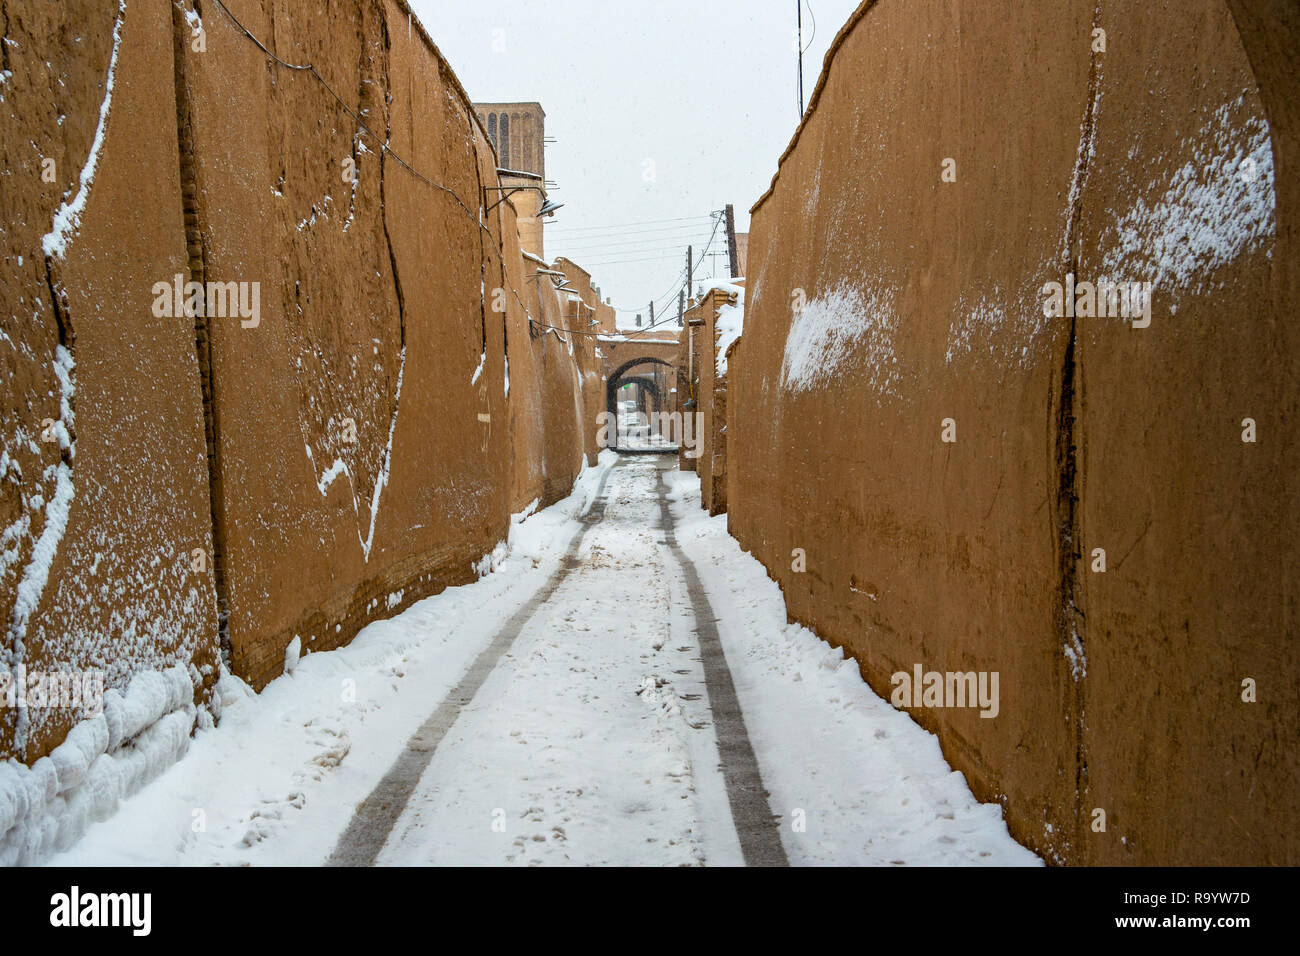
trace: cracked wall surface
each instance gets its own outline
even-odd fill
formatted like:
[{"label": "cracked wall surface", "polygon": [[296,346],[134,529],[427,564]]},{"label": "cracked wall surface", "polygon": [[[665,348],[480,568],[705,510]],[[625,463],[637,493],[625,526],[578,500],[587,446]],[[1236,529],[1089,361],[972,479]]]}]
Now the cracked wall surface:
[{"label": "cracked wall surface", "polygon": [[[1210,0],[1174,5],[1108,0],[1046,5],[880,1],[864,4],[837,38],[808,115],[752,217],[745,333],[729,362],[728,499],[730,529],[782,585],[791,616],[852,653],[875,691],[889,699],[896,671],[999,671],[1001,710],[992,720],[969,708],[912,707],[981,799],[1001,802],[1013,834],[1053,863],[1296,863],[1295,755],[1283,743],[1300,716],[1294,653],[1298,458],[1288,426],[1296,420],[1296,347],[1285,307],[1296,290],[1295,187],[1280,172],[1295,165],[1295,110],[1279,90],[1296,77],[1294,6]],[[1151,326],[1137,329],[1120,318],[1044,316],[1042,287],[1067,275],[1153,282]],[[1243,418],[1258,422],[1259,441],[1242,442]],[[1242,701],[1245,678],[1258,682],[1257,702]],[[792,569],[795,548],[806,550],[807,571]],[[956,442],[942,441],[943,420],[954,420]],[[955,182],[941,179],[946,158],[955,161]],[[1096,548],[1106,551],[1106,571],[1094,571]],[[1106,811],[1106,831],[1094,830],[1095,810]]]},{"label": "cracked wall surface", "polygon": [[[345,644],[367,623],[477,574],[473,566],[507,534],[510,514],[533,499],[565,495],[584,461],[582,372],[593,357],[529,336],[530,315],[565,325],[552,286],[528,279],[509,202],[485,213],[481,186],[496,183],[496,156],[454,74],[401,0],[240,0],[169,3],[0,4],[4,80],[1,86],[0,376],[5,384],[0,412],[0,608],[5,666],[101,668],[114,688],[143,670],[190,667],[197,703],[207,701],[221,661],[258,689],[282,671],[286,647],[297,637],[306,652]],[[258,314],[158,315],[154,284],[177,278],[257,291]],[[80,712],[0,709],[0,754],[30,762],[56,746]]]},{"label": "cracked wall surface", "polygon": [[[0,87],[0,203],[4,221],[0,290],[0,441],[0,612],[5,618],[4,656],[11,670],[21,663],[30,671],[102,670],[110,686],[122,687],[137,670],[190,665],[200,698],[216,678],[216,605],[211,563],[195,571],[190,552],[211,550],[202,408],[192,325],[152,315],[152,282],[184,270],[187,259],[179,177],[170,13],[165,4],[5,4],[5,82]],[[79,713],[52,708],[0,709],[0,753],[33,760],[58,742]]]}]

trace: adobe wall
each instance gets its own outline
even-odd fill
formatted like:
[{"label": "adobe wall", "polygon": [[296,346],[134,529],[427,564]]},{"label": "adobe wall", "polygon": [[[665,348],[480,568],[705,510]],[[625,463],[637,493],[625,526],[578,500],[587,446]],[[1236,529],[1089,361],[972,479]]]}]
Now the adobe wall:
[{"label": "adobe wall", "polygon": [[[102,670],[109,686],[123,688],[133,672],[188,665],[200,698],[216,679],[216,604],[211,561],[196,570],[190,551],[212,552],[202,404],[193,325],[153,316],[151,283],[180,271],[186,259],[172,86],[172,27],[166,4],[133,4],[115,34],[116,4],[78,2],[10,7],[0,63],[8,78],[0,87],[0,320],[0,463],[0,664],[35,672]],[[0,708],[0,756],[34,761],[59,741],[80,713],[50,708]]]},{"label": "adobe wall", "polygon": [[692,415],[690,426],[695,447],[688,449],[684,442],[679,449],[679,468],[698,472],[701,484],[701,505],[713,516],[727,511],[726,445],[727,433],[727,376],[718,374],[719,345],[718,314],[724,306],[736,304],[736,296],[720,288],[711,288],[685,315],[686,324],[679,333],[680,355],[677,364],[681,382],[687,383],[688,397],[694,397],[695,407],[691,409],[676,405],[683,416]]},{"label": "adobe wall", "polygon": [[[234,672],[258,688],[282,671],[286,646],[296,637],[306,652],[339,646],[364,626],[450,584],[474,579],[473,564],[505,536],[511,511],[566,494],[584,458],[580,358],[555,339],[530,336],[528,314],[562,325],[557,299],[528,282],[510,202],[480,218],[481,186],[495,182],[496,157],[456,78],[401,0],[304,1],[289,12],[272,0],[227,0],[233,16],[288,64],[311,65],[338,98],[309,70],[276,65],[212,2],[194,8],[127,0],[115,43],[116,4],[59,3],[10,11],[0,104],[3,276],[0,286],[3,465],[0,469],[0,612],[5,620],[4,664],[104,669],[113,688],[143,671],[189,666],[199,702],[213,683],[223,643]],[[155,284],[182,281],[245,283],[258,290],[258,322],[230,316],[156,316]],[[33,760],[56,745],[78,713],[29,709],[27,725],[0,707],[0,756]],[[41,246],[63,203],[77,206],[65,246],[47,259]],[[42,182],[43,156],[55,159],[56,181]]]},{"label": "adobe wall", "polygon": [[598,416],[605,411],[605,384],[603,364],[598,353],[597,338],[602,331],[612,331],[615,327],[615,311],[612,306],[601,299],[590,274],[586,270],[564,257],[558,257],[551,268],[564,273],[566,281],[579,301],[574,303],[579,308],[571,315],[566,312],[570,328],[578,333],[574,338],[577,359],[581,370],[584,413],[584,448],[588,464],[595,466],[600,449],[597,440],[600,429]]},{"label": "adobe wall", "polygon": [[[1285,306],[1296,292],[1295,191],[1295,105],[1272,108],[1295,69],[1297,14],[1270,3],[1248,4],[1249,52],[1222,0],[1163,6],[1127,0],[1038,4],[881,0],[863,5],[836,39],[808,115],[752,217],[745,336],[730,360],[729,527],[782,585],[791,616],[853,653],[874,690],[889,699],[896,671],[998,671],[1001,711],[991,720],[968,708],[912,707],[981,799],[1002,802],[1013,835],[1052,862],[1099,864],[1296,863],[1296,752],[1286,744],[1297,721],[1296,607],[1298,457],[1286,427],[1297,416],[1297,347]],[[1154,282],[1151,327],[1135,328],[1121,319],[1044,317],[1042,287],[1066,275]],[[1243,702],[1243,679],[1257,681],[1258,703]],[[1258,441],[1241,441],[1246,417],[1257,421]],[[945,159],[955,160],[955,182],[941,180]],[[1093,52],[1095,29],[1105,30],[1106,52]],[[1095,809],[1106,811],[1106,831],[1094,832]]]},{"label": "adobe wall", "polygon": [[[275,36],[277,55],[291,63],[310,63],[370,129],[368,136],[309,72],[264,68],[264,55],[215,9],[206,15],[207,53],[187,53],[207,269],[220,276],[261,279],[268,320],[256,329],[217,323],[212,334],[222,502],[218,536],[225,539],[232,663],[257,686],[279,672],[284,648],[296,635],[312,650],[344,644],[365,623],[448,585],[473,579],[472,565],[501,538],[508,514],[533,500],[561,498],[574,474],[572,447],[572,366],[551,361],[529,333],[526,302],[540,294],[526,279],[513,206],[502,202],[479,224],[481,187],[495,183],[496,159],[457,80],[398,3],[363,0],[342,8],[330,3],[272,19],[269,6],[249,0],[230,9],[255,36]],[[355,187],[340,171],[350,159],[357,171]]]},{"label": "adobe wall", "polygon": [[[678,345],[674,359],[677,388],[671,408],[680,415],[683,423],[699,409],[699,379],[702,349],[695,339],[701,338],[700,332],[701,326],[692,326],[689,321],[696,316],[689,314],[697,308],[693,306],[683,315],[683,326],[678,331]],[[697,471],[698,456],[693,455],[688,458],[686,444],[681,442],[678,451],[678,466],[681,471]]]}]

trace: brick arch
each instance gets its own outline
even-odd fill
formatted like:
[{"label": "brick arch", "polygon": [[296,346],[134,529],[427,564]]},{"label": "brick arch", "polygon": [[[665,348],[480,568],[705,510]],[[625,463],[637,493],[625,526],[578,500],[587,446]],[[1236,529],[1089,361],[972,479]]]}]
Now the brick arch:
[{"label": "brick arch", "polygon": [[[618,386],[622,383],[627,371],[639,365],[646,364],[658,364],[674,370],[675,366],[670,362],[664,359],[651,356],[640,355],[623,363],[607,376],[606,387],[606,411],[610,417],[610,421],[617,423],[617,402],[616,395]],[[662,404],[656,390],[656,405],[662,409]],[[640,379],[640,376],[632,376],[631,379]]]}]

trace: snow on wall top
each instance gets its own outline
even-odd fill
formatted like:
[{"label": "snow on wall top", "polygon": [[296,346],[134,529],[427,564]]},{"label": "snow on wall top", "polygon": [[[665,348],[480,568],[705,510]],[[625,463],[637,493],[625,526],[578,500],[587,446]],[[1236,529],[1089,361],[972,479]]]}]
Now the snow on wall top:
[{"label": "snow on wall top", "polygon": [[743,334],[745,307],[744,289],[738,289],[737,301],[735,305],[724,305],[719,311],[715,325],[717,335],[716,344],[717,356],[716,361],[717,375],[726,376],[728,368],[727,351]]}]

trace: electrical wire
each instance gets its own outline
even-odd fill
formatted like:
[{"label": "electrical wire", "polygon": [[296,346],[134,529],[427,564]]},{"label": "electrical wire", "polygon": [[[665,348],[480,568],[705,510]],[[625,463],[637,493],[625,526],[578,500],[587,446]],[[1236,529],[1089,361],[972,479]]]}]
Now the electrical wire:
[{"label": "electrical wire", "polygon": [[[685,273],[684,265],[667,292],[657,297],[653,300],[657,304],[661,301],[671,301],[671,297],[675,297],[682,284]],[[631,312],[635,312],[637,308],[626,308],[610,304],[616,311]]]},{"label": "electrical wire", "polygon": [[622,231],[632,226],[649,225],[679,222],[702,221],[713,217],[710,216],[692,216],[668,219],[643,221],[620,224],[611,224],[599,226],[583,227],[569,227],[574,231]]},{"label": "electrical wire", "polygon": [[[701,263],[712,245],[725,213],[714,212],[710,215],[713,225],[713,229],[700,255]],[[632,330],[621,334],[634,335],[643,334],[670,321],[676,322],[676,318],[669,311],[663,319],[651,322],[647,327],[637,330]],[[685,268],[679,275],[680,282],[673,291],[665,304],[671,306],[671,296],[675,296],[684,289],[688,298],[694,297],[692,289],[686,288],[686,281]],[[624,262],[651,261],[668,257],[671,253],[665,255],[637,260],[623,260]],[[636,312],[638,309],[619,309],[626,312]],[[600,263],[606,265],[621,264],[617,262]]]},{"label": "electrical wire", "polygon": [[526,316],[532,321],[531,313],[517,291],[510,282],[504,257],[496,245],[495,237],[479,215],[474,213],[461,197],[453,190],[434,181],[417,170],[376,135],[311,64],[292,64],[282,59],[268,49],[263,42],[238,20],[222,0],[213,0],[237,29],[275,63],[296,72],[310,73],[333,97],[348,116],[352,118],[360,131],[371,138],[383,153],[389,156],[418,180],[452,198],[475,224],[480,231],[485,232],[492,241],[490,247],[500,264],[502,281],[508,287]]},{"label": "electrical wire", "polygon": [[564,254],[583,255],[595,257],[600,255],[600,250],[613,250],[634,251],[638,248],[657,249],[666,246],[677,248],[693,241],[698,241],[699,231],[681,234],[590,244],[578,248],[561,241],[548,240],[559,249],[564,250]]},{"label": "electrical wire", "polygon": [[[517,291],[509,281],[504,257],[495,244],[495,238],[478,214],[474,213],[455,191],[431,179],[420,172],[389,146],[386,140],[382,141],[330,85],[311,63],[295,64],[285,61],[269,50],[261,40],[239,21],[222,0],[213,0],[237,29],[275,63],[292,71],[310,73],[325,89],[356,124],[359,130],[378,144],[379,149],[390,157],[417,179],[444,194],[450,196],[479,229],[493,239],[492,250],[501,266],[501,276],[530,322],[540,327],[576,334],[598,336],[602,334],[560,328],[536,321]],[[626,338],[644,334],[674,319],[669,315],[643,329],[619,334]],[[682,219],[647,221],[646,224],[700,220],[705,217],[686,217]],[[720,221],[716,213],[707,217],[714,221],[714,229],[709,240],[710,246]]]},{"label": "electrical wire", "polygon": [[549,230],[555,234],[554,238],[572,246],[588,246],[634,238],[644,237],[667,236],[695,233],[701,230],[706,222],[707,218],[696,223],[669,227],[654,228],[645,230],[620,230],[608,233],[583,236],[571,236],[560,234],[555,230]]}]

